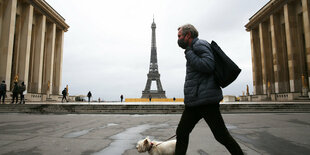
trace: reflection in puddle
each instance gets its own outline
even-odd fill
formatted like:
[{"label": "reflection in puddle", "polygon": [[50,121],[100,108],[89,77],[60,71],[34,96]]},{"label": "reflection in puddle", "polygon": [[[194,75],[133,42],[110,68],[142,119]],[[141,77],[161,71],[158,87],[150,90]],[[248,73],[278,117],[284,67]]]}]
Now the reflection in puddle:
[{"label": "reflection in puddle", "polygon": [[96,155],[119,155],[123,153],[125,151],[132,148],[132,146],[134,146],[136,142],[142,138],[142,135],[139,133],[141,133],[148,129],[152,127],[152,126],[148,124],[143,124],[145,125],[141,125],[134,127],[126,129],[125,131],[115,135],[109,138],[113,139],[113,142],[107,147],[99,152],[93,154]]}]

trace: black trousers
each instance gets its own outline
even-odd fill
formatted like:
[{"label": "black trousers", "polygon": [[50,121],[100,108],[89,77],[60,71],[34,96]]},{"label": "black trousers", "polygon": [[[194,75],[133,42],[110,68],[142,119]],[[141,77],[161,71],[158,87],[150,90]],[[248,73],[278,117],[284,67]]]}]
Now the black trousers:
[{"label": "black trousers", "polygon": [[20,93],[20,104],[24,104],[25,102],[24,98],[24,94],[22,93]]},{"label": "black trousers", "polygon": [[66,95],[63,95],[62,100],[63,103],[64,98],[67,103],[68,101],[66,97]]},{"label": "black trousers", "polygon": [[12,103],[14,103],[15,98],[16,100],[16,105],[18,101],[18,93],[13,93],[13,97],[12,95],[13,99],[12,97]]},{"label": "black trousers", "polygon": [[205,118],[204,119],[209,126],[216,140],[226,147],[231,154],[236,155],[243,155],[243,153],[240,147],[230,134],[227,129],[219,109],[219,104],[217,103],[215,104],[210,104],[205,106],[193,107],[185,107],[178,126],[176,131],[177,139],[175,154],[176,155],[185,155],[187,150],[189,138],[189,135],[195,126],[201,118]]},{"label": "black trousers", "polygon": [[2,99],[3,104],[4,103],[6,95],[6,93],[0,93],[0,103],[1,101],[1,97]]}]

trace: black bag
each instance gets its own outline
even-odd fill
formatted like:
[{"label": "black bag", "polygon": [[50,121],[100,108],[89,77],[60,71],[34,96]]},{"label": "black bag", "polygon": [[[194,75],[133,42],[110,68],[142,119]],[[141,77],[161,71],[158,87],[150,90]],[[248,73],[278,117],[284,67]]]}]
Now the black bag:
[{"label": "black bag", "polygon": [[66,95],[66,90],[63,90],[62,93],[64,95]]},{"label": "black bag", "polygon": [[215,61],[215,76],[216,80],[221,87],[224,88],[230,84],[237,78],[241,71],[241,69],[227,56],[217,44],[215,41],[211,41],[211,46],[213,53]]}]

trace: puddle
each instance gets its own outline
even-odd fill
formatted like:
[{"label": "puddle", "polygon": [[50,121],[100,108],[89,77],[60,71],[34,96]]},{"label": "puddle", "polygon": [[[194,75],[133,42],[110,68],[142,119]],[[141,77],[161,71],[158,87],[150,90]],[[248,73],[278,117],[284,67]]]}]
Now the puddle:
[{"label": "puddle", "polygon": [[112,126],[115,126],[119,124],[111,123],[109,123],[105,126],[98,127],[101,129]]},{"label": "puddle", "polygon": [[[134,117],[152,117],[157,116],[155,117],[159,116],[162,116],[163,114],[132,114],[129,116]],[[164,114],[166,116],[177,116],[180,114]]]},{"label": "puddle", "polygon": [[[64,135],[63,137],[66,138],[74,138],[82,136],[87,134],[96,128],[90,128],[92,129],[87,129],[83,130],[70,133]],[[112,126],[119,125],[114,123],[110,123],[105,126],[99,127],[97,128],[101,129]]]},{"label": "puddle", "polygon": [[254,150],[259,150],[259,153],[264,154],[270,154],[295,155],[303,155],[310,154],[310,150],[308,146],[306,145],[302,145],[290,140],[281,137],[277,137],[277,136],[272,134],[265,131],[261,132],[257,131],[255,133],[249,134],[242,134],[232,133],[233,137],[238,139],[244,143],[254,147],[256,149]]},{"label": "puddle", "polygon": [[141,133],[150,128],[152,127],[154,127],[148,124],[143,124],[145,125],[141,125],[134,127],[126,129],[125,131],[110,137],[113,141],[109,146],[99,152],[92,154],[95,155],[110,155],[119,154],[119,155],[123,153],[127,150],[132,148],[137,142],[137,141],[141,139],[142,137]]},{"label": "puddle", "polygon": [[230,124],[225,124],[227,129],[229,130],[233,129],[237,129],[237,127]]},{"label": "puddle", "polygon": [[108,125],[107,123],[107,127],[118,125],[118,124],[113,123],[109,123]]},{"label": "puddle", "polygon": [[306,125],[310,126],[310,123],[298,120],[299,119],[293,119],[286,121],[292,123],[293,123],[301,125]]},{"label": "puddle", "polygon": [[82,136],[88,133],[94,129],[95,128],[90,128],[92,129],[88,129],[75,132],[70,133],[63,136],[63,137],[68,138],[74,138]]},{"label": "puddle", "polygon": [[201,149],[198,150],[199,155],[210,155]]}]

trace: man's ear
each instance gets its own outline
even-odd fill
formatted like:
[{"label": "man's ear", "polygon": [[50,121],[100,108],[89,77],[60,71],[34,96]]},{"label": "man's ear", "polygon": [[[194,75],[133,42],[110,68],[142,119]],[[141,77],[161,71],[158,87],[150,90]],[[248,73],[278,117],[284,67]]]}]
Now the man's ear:
[{"label": "man's ear", "polygon": [[148,144],[148,139],[145,139],[144,142],[144,144]]},{"label": "man's ear", "polygon": [[186,41],[187,40],[191,38],[191,34],[192,33],[188,32],[185,37]]}]

